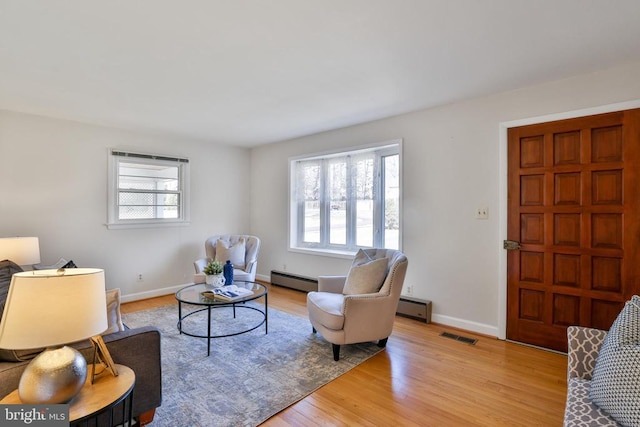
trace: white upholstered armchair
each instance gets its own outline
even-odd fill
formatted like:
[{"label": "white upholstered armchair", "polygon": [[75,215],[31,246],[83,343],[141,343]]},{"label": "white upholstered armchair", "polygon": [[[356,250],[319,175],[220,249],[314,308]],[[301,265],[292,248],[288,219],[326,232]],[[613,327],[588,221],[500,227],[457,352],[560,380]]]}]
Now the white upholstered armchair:
[{"label": "white upholstered armchair", "polygon": [[376,341],[380,347],[384,347],[392,331],[398,304],[408,264],[407,258],[401,251],[384,249],[368,249],[359,251],[354,260],[348,276],[319,276],[318,281],[318,292],[310,292],[307,296],[307,306],[314,333],[318,332],[328,341],[332,343],[334,360],[339,360],[340,345]]},{"label": "white upholstered armchair", "polygon": [[194,263],[195,270],[194,283],[205,283],[205,275],[203,271],[207,264],[213,260],[218,260],[224,264],[226,260],[230,260],[234,266],[234,280],[247,281],[254,281],[257,269],[257,263],[260,246],[260,238],[250,235],[216,235],[208,238],[205,243],[206,258],[197,259]]}]

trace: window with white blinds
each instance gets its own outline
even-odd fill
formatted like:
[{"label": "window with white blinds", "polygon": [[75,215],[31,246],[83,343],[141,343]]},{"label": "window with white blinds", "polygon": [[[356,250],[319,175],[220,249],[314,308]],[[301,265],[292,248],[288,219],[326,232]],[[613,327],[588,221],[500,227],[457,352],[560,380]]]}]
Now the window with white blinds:
[{"label": "window with white blinds", "polygon": [[182,158],[126,152],[117,150],[110,150],[109,159],[109,180],[110,186],[109,197],[108,228],[129,227],[144,227],[164,225],[179,225],[188,223],[188,171],[189,163],[188,159]]}]

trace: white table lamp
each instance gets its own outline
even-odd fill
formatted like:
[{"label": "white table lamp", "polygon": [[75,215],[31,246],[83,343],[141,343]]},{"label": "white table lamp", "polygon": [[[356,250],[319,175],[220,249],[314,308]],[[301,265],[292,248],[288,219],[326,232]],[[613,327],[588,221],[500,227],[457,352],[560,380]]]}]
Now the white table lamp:
[{"label": "white table lamp", "polygon": [[77,350],[64,345],[97,336],[108,328],[106,306],[104,271],[100,269],[79,268],[75,269],[44,270],[15,273],[12,278],[0,326],[0,348],[16,350],[49,347],[32,360],[23,373],[19,385],[19,396],[24,403],[42,404],[63,403],[70,401],[83,386],[87,375],[87,362]]},{"label": "white table lamp", "polygon": [[32,265],[40,263],[39,239],[36,237],[8,237],[6,238],[0,238],[0,260],[8,260],[20,266]]}]

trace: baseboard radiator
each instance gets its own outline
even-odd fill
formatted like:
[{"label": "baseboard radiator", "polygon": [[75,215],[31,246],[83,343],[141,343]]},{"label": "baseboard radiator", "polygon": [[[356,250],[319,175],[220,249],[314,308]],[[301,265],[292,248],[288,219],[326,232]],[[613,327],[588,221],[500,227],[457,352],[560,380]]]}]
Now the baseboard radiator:
[{"label": "baseboard radiator", "polygon": [[[271,284],[306,292],[318,291],[318,283],[317,279],[281,271],[271,270]],[[397,315],[423,321],[426,323],[431,323],[431,312],[432,302],[410,297],[402,296],[398,304]]]},{"label": "baseboard radiator", "polygon": [[317,291],[318,289],[318,283],[317,279],[312,278],[285,272],[271,270],[271,284],[285,287],[306,292]]},{"label": "baseboard radiator", "polygon": [[423,300],[410,297],[402,296],[398,304],[397,315],[423,321],[426,323],[431,323],[431,311],[432,305],[431,301]]}]

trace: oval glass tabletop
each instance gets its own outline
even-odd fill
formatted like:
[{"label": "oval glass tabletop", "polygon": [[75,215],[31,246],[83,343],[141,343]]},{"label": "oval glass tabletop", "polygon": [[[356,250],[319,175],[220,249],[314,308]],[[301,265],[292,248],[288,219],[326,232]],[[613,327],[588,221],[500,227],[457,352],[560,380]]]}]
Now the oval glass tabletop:
[{"label": "oval glass tabletop", "polygon": [[[187,286],[176,292],[175,297],[178,301],[195,305],[222,305],[250,301],[262,297],[267,293],[267,289],[265,285],[259,283],[243,281],[238,281],[234,280],[232,284],[240,288],[250,290],[252,294],[236,298],[232,300],[214,299],[211,295],[213,288],[203,283]],[[219,288],[225,290],[226,286]]]}]

